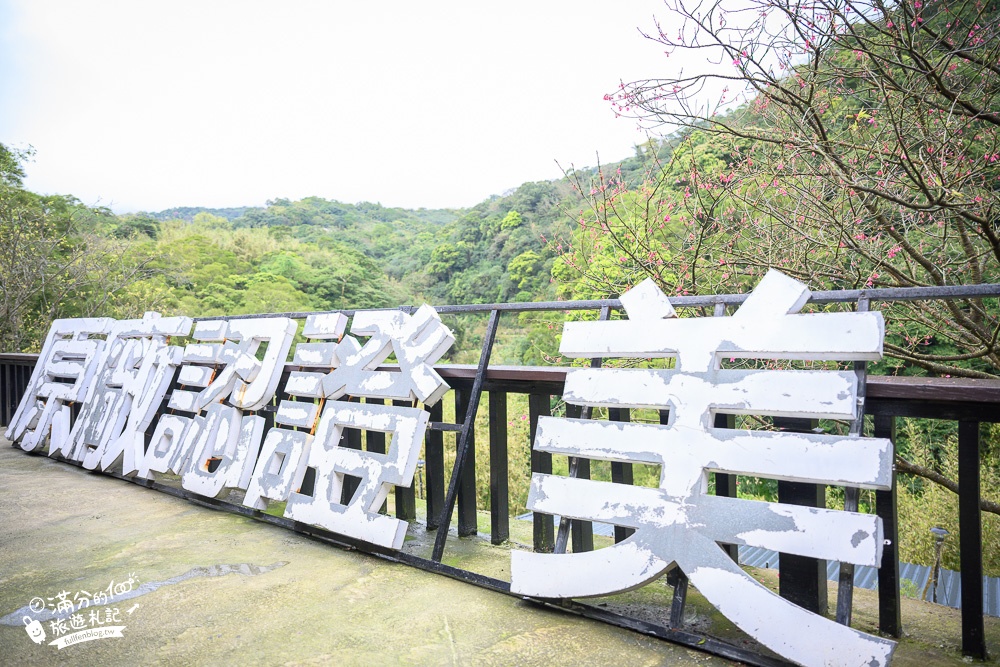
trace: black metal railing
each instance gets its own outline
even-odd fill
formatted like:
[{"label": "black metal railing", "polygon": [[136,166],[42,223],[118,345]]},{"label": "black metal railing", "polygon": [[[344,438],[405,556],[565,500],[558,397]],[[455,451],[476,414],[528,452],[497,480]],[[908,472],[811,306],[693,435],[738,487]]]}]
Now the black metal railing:
[{"label": "black metal railing", "polygon": [[[457,534],[462,537],[477,534],[476,442],[475,419],[483,393],[487,391],[490,537],[496,545],[508,540],[511,518],[509,492],[508,394],[527,394],[530,442],[540,416],[548,414],[554,398],[562,395],[567,368],[494,366],[489,363],[496,334],[505,312],[599,310],[601,319],[622,306],[616,299],[599,301],[503,304],[436,307],[439,314],[488,314],[478,365],[443,365],[436,367],[453,389],[455,421],[444,423],[441,403],[429,408],[431,424],[426,436],[421,495],[426,503],[426,529],[437,531],[431,558],[386,551],[286,519],[227,502],[208,500],[209,504],[463,580],[509,594],[507,582],[442,564],[453,514],[457,512]],[[983,611],[979,423],[1000,421],[1000,381],[960,379],[865,376],[863,364],[857,369],[866,400],[865,413],[873,416],[875,437],[894,438],[897,418],[931,418],[958,422],[960,556],[962,576],[962,645],[965,655],[986,658]],[[672,577],[675,592],[670,626],[659,625],[574,602],[555,603],[581,614],[756,665],[774,665],[777,661],[680,628],[687,582],[683,575]],[[876,513],[882,518],[886,537],[878,588],[880,632],[895,638],[902,634],[895,481],[892,491],[876,491]],[[813,293],[812,303],[848,303],[863,311],[874,301],[933,299],[994,298],[1000,295],[1000,284],[962,288],[927,288]],[[826,563],[815,559],[781,555],[780,595],[814,611],[826,611]],[[583,551],[595,548],[591,522],[566,520],[557,525],[553,517],[533,514],[533,549],[544,552]],[[0,354],[0,424],[7,424],[27,386],[36,355]],[[778,501],[822,507],[824,486],[781,482],[778,486]],[[712,309],[717,316],[745,300],[745,295],[671,298],[674,308],[695,307]],[[399,488],[395,492],[395,513],[400,519],[416,520],[415,488]],[[717,495],[736,496],[736,476],[716,473],[713,481]],[[552,455],[531,450],[530,472],[552,472]],[[625,463],[611,464],[612,482],[632,484],[632,465]],[[260,411],[270,424],[290,372],[299,368],[288,364],[272,405]],[[842,584],[837,613],[838,620],[849,624],[851,601]],[[570,476],[590,477],[589,460],[570,459]],[[809,430],[815,426],[807,420],[783,420],[774,426],[790,430]],[[155,482],[137,482],[181,497],[191,495],[180,489]],[[366,439],[369,450],[384,451],[385,439],[371,433]],[[362,448],[361,434],[348,430],[343,446]],[[610,409],[608,418],[619,422],[633,418],[626,409]],[[454,457],[446,457],[445,433],[456,433]],[[735,428],[732,415],[717,415],[716,427]],[[567,416],[589,417],[589,410],[566,406]],[[627,538],[629,529],[615,527],[615,542]],[[279,313],[273,314],[301,318],[312,313]],[[850,571],[842,571],[842,582],[851,582]]]}]

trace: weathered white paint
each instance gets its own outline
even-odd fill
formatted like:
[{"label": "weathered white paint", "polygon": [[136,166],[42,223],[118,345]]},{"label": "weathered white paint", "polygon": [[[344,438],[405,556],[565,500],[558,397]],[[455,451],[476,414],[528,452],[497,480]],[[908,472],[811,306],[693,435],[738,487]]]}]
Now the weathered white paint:
[{"label": "weathered white paint", "polygon": [[[255,318],[230,321],[225,333],[226,343],[211,345],[216,349],[211,355],[203,350],[204,344],[190,345],[185,350],[184,362],[201,361],[209,356],[217,358],[225,365],[216,374],[211,383],[200,392],[194,406],[198,411],[217,401],[227,398],[234,407],[249,411],[257,410],[273,397],[296,330],[296,323],[289,318],[278,317],[274,318]],[[261,344],[267,342],[267,347],[262,360],[256,360],[256,354]]]},{"label": "weathered white paint", "polygon": [[[442,322],[432,307],[424,304],[412,316],[400,311],[361,311],[355,314],[351,329],[352,334],[371,337],[362,347],[355,338],[348,336],[337,345],[336,352],[338,365],[323,380],[324,393],[330,398],[338,398],[344,395],[399,400],[418,400],[432,406],[450,389],[431,365],[441,358],[454,342],[454,335]],[[399,363],[399,371],[376,370],[393,352]]]},{"label": "weathered white paint", "polygon": [[206,387],[210,384],[215,371],[214,367],[206,366],[198,366],[189,364],[181,367],[177,379],[178,384],[187,386],[200,387]]},{"label": "weathered white paint", "polygon": [[161,318],[158,313],[147,312],[142,319],[118,321],[111,328],[102,354],[95,360],[97,374],[85,397],[78,417],[60,450],[61,455],[82,462],[87,469],[109,469],[121,463],[123,474],[135,474],[144,455],[144,435],[165,395],[182,355],[181,347],[167,345],[167,336],[187,336],[192,326],[191,318],[184,317]]},{"label": "weathered white paint", "polygon": [[299,343],[296,347],[293,358],[292,363],[301,366],[326,368],[330,368],[336,365],[336,344],[330,343]]},{"label": "weathered white paint", "polygon": [[[307,434],[278,427],[270,429],[243,504],[263,510],[269,501],[288,500],[286,516],[385,546],[400,547],[407,523],[376,514],[391,486],[411,486],[426,419],[424,411],[329,401],[318,426],[316,442]],[[352,334],[371,337],[363,346],[351,336],[338,343],[300,343],[296,348],[292,362],[304,367],[333,369],[329,374],[296,370],[291,374],[284,390],[292,397],[311,399],[348,395],[382,399],[411,400],[416,397],[430,404],[437,401],[449,388],[430,366],[445,353],[455,339],[430,306],[423,306],[412,317],[400,311],[361,311],[354,316]],[[394,434],[386,455],[340,448],[338,444],[344,427],[351,425],[366,430],[390,431]],[[311,430],[316,424],[319,406],[311,401],[282,400],[274,419],[277,424]],[[329,341],[342,337],[348,319],[339,314],[335,317],[319,316],[306,321],[305,337]],[[348,506],[339,505],[344,472],[362,477],[361,486]],[[307,464],[317,468],[316,494],[310,499],[298,493]],[[400,371],[376,370],[393,352],[399,362]]]},{"label": "weathered white paint", "polygon": [[[528,504],[534,511],[561,516],[659,532],[676,527],[719,542],[760,547],[793,554],[877,567],[880,562],[883,543],[882,523],[873,515],[697,494],[686,496],[672,496],[664,490],[590,480],[581,480],[535,473],[532,478]],[[603,588],[598,595],[615,591]],[[540,562],[544,563],[544,554],[538,554]],[[660,552],[660,556],[666,560],[667,554]]]},{"label": "weathered white paint", "polygon": [[323,373],[292,371],[286,383],[285,391],[291,395],[303,397],[316,398],[320,398],[324,397],[322,382],[324,375]]},{"label": "weathered white paint", "polygon": [[[81,461],[86,469],[98,469],[108,442],[122,430],[131,407],[131,397],[123,391],[121,387],[106,386],[105,382],[108,378],[99,378],[95,384],[104,385],[90,400],[86,401],[75,423],[66,443],[72,450],[71,457]],[[108,369],[108,374],[112,373],[114,369]]]},{"label": "weathered white paint", "polygon": [[185,347],[184,360],[187,363],[219,364],[223,363],[223,346],[218,344],[202,343],[190,343]]},{"label": "weathered white paint", "polygon": [[719,359],[724,357],[765,359],[807,360],[876,360],[881,358],[885,323],[879,312],[794,314],[794,308],[802,304],[801,289],[788,285],[792,279],[772,270],[738,311],[729,317],[623,320],[606,322],[566,322],[559,351],[567,357],[631,357],[636,358],[677,357],[677,370],[703,372],[717,367]]},{"label": "weathered white paint", "polygon": [[845,438],[824,434],[710,429],[706,432],[653,424],[625,423],[540,417],[536,434],[535,449],[558,454],[620,462],[641,462],[661,465],[661,487],[680,495],[703,488],[705,472],[719,472],[766,477],[780,480],[854,486],[871,489],[887,489],[891,481],[892,443],[888,439],[865,438]]},{"label": "weathered white paint", "polygon": [[659,577],[670,568],[671,562],[660,558],[651,550],[630,538],[614,546],[587,552],[567,554],[540,554],[517,550],[511,550],[512,592],[544,598],[592,597],[631,590],[638,588]]},{"label": "weathered white paint", "polygon": [[[284,390],[290,397],[309,400],[281,400],[274,417],[275,426],[269,430],[249,480],[243,504],[261,510],[266,509],[269,501],[287,501],[294,479],[301,480],[305,472],[306,461],[313,439],[310,433],[281,428],[291,426],[311,431],[316,425],[320,406],[313,401],[324,397],[322,384],[324,372],[293,371],[289,376]],[[292,363],[300,366],[329,369],[337,364],[336,343],[324,342],[320,343],[301,343],[296,346]],[[308,316],[303,333],[308,338],[322,340],[338,339],[342,336],[347,324],[346,316],[337,313]]]},{"label": "weathered white paint", "polygon": [[[293,371],[286,382],[285,391],[290,397],[309,400],[282,400],[274,417],[275,426],[269,430],[249,481],[243,504],[261,510],[266,509],[269,501],[286,501],[292,489],[293,480],[304,477],[306,460],[313,440],[311,433],[281,428],[290,425],[312,432],[319,416],[319,405],[313,401],[325,397],[322,386],[323,372]],[[336,343],[299,343],[294,352],[293,363],[305,367],[330,368],[336,364]],[[308,316],[303,333],[306,337],[319,340],[340,339],[346,327],[347,317],[339,313]]]},{"label": "weathered white paint", "polygon": [[307,433],[279,428],[272,428],[268,432],[249,482],[243,501],[243,505],[260,510],[267,509],[268,501],[286,501],[291,493],[294,480],[302,480],[305,473],[305,466],[314,436]]},{"label": "weathered white paint", "polygon": [[[233,363],[233,367],[235,375],[245,382],[250,383],[256,379],[262,368],[262,363],[252,356],[248,354],[242,354],[237,357]],[[284,360],[280,361],[283,367]]]},{"label": "weathered white paint", "polygon": [[[292,489],[301,489],[306,466],[314,468],[316,474],[314,496],[308,496],[296,491],[289,492],[285,513],[286,517],[384,547],[398,549],[403,545],[407,522],[377,513],[392,486],[411,486],[429,414],[421,409],[356,403],[328,402],[322,414],[315,439],[302,456],[306,464],[299,462],[291,485]],[[392,433],[386,454],[350,449],[338,445],[345,428]],[[347,505],[340,504],[345,474],[360,478],[359,487]],[[278,495],[286,490],[282,479],[273,484],[280,487]],[[273,465],[265,461],[264,466]]]},{"label": "weathered white paint", "polygon": [[203,320],[196,323],[193,331],[191,335],[195,340],[221,340],[225,338],[228,328],[228,322],[225,320]]},{"label": "weathered white paint", "polygon": [[[5,436],[26,451],[34,451],[41,448],[50,434],[53,418],[62,413],[67,403],[82,401],[97,369],[95,359],[103,352],[105,341],[90,337],[107,334],[115,322],[109,318],[58,319],[52,323],[25,392],[5,432]],[[64,416],[60,416],[59,438],[68,437]],[[72,383],[56,382],[56,378],[72,379]]]},{"label": "weathered white paint", "polygon": [[544,417],[539,420],[534,450],[613,461],[653,463],[662,466],[658,489],[534,474],[527,506],[533,511],[636,528],[636,532],[625,542],[596,552],[558,555],[513,552],[511,592],[542,597],[600,596],[642,585],[677,563],[703,595],[746,632],[785,657],[804,665],[886,665],[895,644],[863,634],[802,610],[764,589],[730,561],[717,542],[762,546],[788,553],[876,566],[880,561],[883,535],[880,518],[868,515],[707,496],[707,474],[713,471],[880,489],[890,489],[893,450],[890,440],[713,428],[714,413],[855,419],[858,405],[854,373],[811,371],[736,371],[719,369],[720,357],[833,360],[878,359],[885,330],[879,313],[795,315],[810,295],[804,285],[772,271],[732,317],[669,319],[673,311],[651,281],[622,296],[629,321],[566,323],[561,351],[569,357],[677,357],[677,370],[580,369],[568,373],[564,399],[579,405],[670,409],[668,425],[601,422]]},{"label": "weathered white paint", "polygon": [[807,611],[778,596],[747,575],[711,541],[695,538],[683,544],[676,554],[677,563],[687,574],[691,583],[727,617],[743,630],[782,656],[806,667],[826,667],[831,665],[868,666],[889,665],[896,646],[896,642],[863,633]]},{"label": "weathered white paint", "polygon": [[[662,531],[653,542],[643,541],[638,533],[613,547],[577,554],[536,554],[519,551],[512,552],[512,572],[524,577],[515,592],[528,587],[531,595],[550,598],[595,596],[637,587],[660,576],[674,561],[687,575],[691,583],[728,618],[744,631],[785,658],[809,667],[888,665],[895,647],[895,642],[865,634],[809,612],[779,597],[747,575],[710,539],[680,525]],[[664,544],[669,544],[671,551],[669,561],[659,555]],[[544,559],[544,567],[534,566]]]},{"label": "weathered white paint", "polygon": [[171,393],[168,403],[168,408],[175,410],[180,410],[185,412],[196,413],[199,411],[198,402],[200,392],[190,391],[175,388]]},{"label": "weathered white paint", "polygon": [[[599,459],[661,465],[660,488],[652,489],[535,474],[528,503],[535,511],[634,527],[637,532],[622,544],[595,552],[564,555],[512,554],[512,591],[544,597],[601,595],[641,585],[677,563],[708,599],[743,629],[784,656],[803,664],[886,664],[895,644],[837,625],[787,603],[753,582],[716,547],[718,542],[753,545],[803,555],[868,565],[879,562],[883,537],[880,520],[868,515],[707,496],[707,474],[714,471],[871,488],[889,488],[892,457],[890,441],[866,438],[714,429],[714,412],[852,419],[858,403],[853,373],[719,370],[720,357],[795,359],[872,359],[881,354],[883,324],[877,313],[795,315],[809,295],[804,286],[772,272],[731,318],[677,319],[668,299],[650,281],[621,296],[629,322],[567,323],[563,352],[569,356],[678,356],[676,371],[575,369],[567,378],[565,400],[582,405],[670,409],[670,422],[666,426],[541,418],[536,435],[536,450]],[[143,455],[142,436],[180,358],[164,337],[186,333],[184,319],[148,315],[139,321],[61,321],[52,327],[29,390],[7,432],[30,451],[51,434],[50,454],[78,457],[89,467],[121,465],[125,474],[175,471],[186,489],[211,497],[231,488],[247,488],[244,504],[263,510],[270,500],[287,500],[286,516],[381,546],[400,548],[407,524],[376,513],[392,486],[410,486],[428,417],[421,409],[327,401],[315,437],[276,426],[267,435],[258,461],[253,460],[262,436],[263,418],[243,415],[270,400],[296,327],[287,318],[200,322],[183,356],[182,383],[201,392],[175,390],[173,405],[197,416],[163,415]],[[276,424],[309,429],[316,425],[317,399],[348,394],[384,399],[438,400],[448,388],[430,367],[454,341],[431,308],[423,307],[412,316],[396,311],[364,311],[355,317],[352,334],[371,337],[363,346],[355,339],[300,345],[295,358],[301,365],[333,372],[297,372],[289,383],[289,394],[309,401],[283,401],[275,416]],[[388,454],[352,450],[338,446],[345,427],[392,433]],[[339,314],[313,317],[306,325],[307,337],[327,342],[342,337],[347,319]],[[362,486],[346,505],[340,504],[344,475],[360,477]],[[315,494],[300,493],[308,466],[317,472]],[[84,400],[80,419],[70,428],[70,400]],[[399,360],[400,372],[376,370],[391,353]],[[265,340],[269,346],[260,361],[256,354]]]},{"label": "weathered white paint", "polygon": [[[856,376],[853,371],[759,370],[714,370],[703,373],[686,373],[670,370],[630,369],[609,369],[574,369],[568,371],[563,398],[568,402],[579,405],[606,405],[635,408],[672,408],[672,414],[698,418],[699,422],[688,426],[708,426],[700,406],[708,406],[711,410],[731,414],[753,414],[790,417],[809,416],[830,419],[851,419],[856,412]],[[693,412],[687,406],[698,406]]]},{"label": "weathered white paint", "polygon": [[194,440],[185,438],[188,428],[196,428],[200,430],[200,425],[195,425],[193,418],[178,415],[164,414],[159,419],[150,440],[144,460],[137,470],[137,476],[144,479],[151,478],[150,472],[181,474],[186,467],[190,456],[190,446]]},{"label": "weathered white paint", "polygon": [[[217,497],[227,489],[236,488],[246,489],[255,464],[264,426],[264,418],[255,416],[242,416],[240,410],[219,404],[212,404],[206,411],[204,417],[195,418],[196,423],[203,419],[201,430],[191,444],[191,462],[184,471],[182,477],[182,487],[190,491],[209,497]],[[218,466],[210,471],[211,463],[217,460]]]},{"label": "weathered white paint", "polygon": [[[141,319],[118,321],[108,319],[61,321],[54,322],[32,379],[40,385],[29,388],[25,398],[32,398],[36,404],[26,403],[25,419],[16,414],[8,433],[16,439],[20,430],[22,447],[37,448],[51,432],[49,456],[58,455],[80,461],[93,470],[99,465],[110,443],[118,447],[122,431],[131,419],[133,430],[142,422],[149,425],[148,402],[142,402],[133,407],[135,396],[148,394],[147,401],[160,401],[169,379],[155,372],[162,363],[170,363],[165,337],[172,335],[186,335],[191,329],[191,318],[160,318],[158,313],[148,312]],[[68,401],[81,402],[80,414],[71,427]],[[55,377],[75,379],[72,384],[52,383]],[[106,334],[106,340],[90,340],[89,335]],[[109,456],[108,465],[116,462],[118,457]],[[25,433],[26,425],[34,430]]]},{"label": "weathered white paint", "polygon": [[310,339],[323,340],[335,340],[340,338],[346,329],[348,317],[341,313],[326,313],[324,314],[314,314],[306,317],[305,325],[303,331],[303,336]]},{"label": "weathered white paint", "polygon": [[313,403],[298,401],[282,400],[279,405],[275,419],[276,422],[290,426],[311,429],[316,421],[319,406]]},{"label": "weathered white paint", "polygon": [[636,286],[621,295],[619,299],[630,320],[634,321],[663,319],[676,317],[676,312],[666,295],[659,289],[651,278],[647,278]]},{"label": "weathered white paint", "polygon": [[62,452],[69,449],[69,435],[71,431],[71,420],[72,410],[69,405],[63,405],[53,414],[51,422],[49,456],[55,456],[58,452],[60,455],[67,456]]}]

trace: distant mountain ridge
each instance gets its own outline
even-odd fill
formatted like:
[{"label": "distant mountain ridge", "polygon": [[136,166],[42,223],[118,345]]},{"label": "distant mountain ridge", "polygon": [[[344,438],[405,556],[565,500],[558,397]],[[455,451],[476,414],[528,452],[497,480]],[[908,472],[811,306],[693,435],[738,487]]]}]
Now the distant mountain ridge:
[{"label": "distant mountain ridge", "polygon": [[191,207],[185,206],[183,207],[175,207],[156,212],[141,212],[135,215],[148,217],[161,222],[177,219],[191,222],[198,213],[206,213],[229,220],[233,220],[244,215],[249,211],[261,207],[235,207],[225,208]]},{"label": "distant mountain ridge", "polygon": [[[468,209],[440,209],[385,207],[379,203],[361,202],[354,204],[314,197],[306,197],[299,201],[308,202],[314,213],[323,214],[328,223],[343,219],[389,222],[400,220],[418,220],[438,225],[447,223],[458,217]],[[302,208],[296,211],[301,214],[283,218],[274,214],[277,208],[287,209],[293,202],[285,198],[277,198],[267,202],[265,206],[251,206],[218,208],[194,206],[173,207],[155,212],[141,212],[135,215],[151,218],[158,221],[179,220],[190,222],[201,212],[235,222],[240,226],[270,226],[278,224],[322,224],[320,220],[301,216]]]}]

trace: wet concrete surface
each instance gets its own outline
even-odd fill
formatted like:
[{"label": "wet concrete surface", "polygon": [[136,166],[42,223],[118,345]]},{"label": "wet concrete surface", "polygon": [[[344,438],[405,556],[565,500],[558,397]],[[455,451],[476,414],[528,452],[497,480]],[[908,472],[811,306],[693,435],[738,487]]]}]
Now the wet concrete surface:
[{"label": "wet concrete surface", "polygon": [[[582,618],[528,605],[514,598],[356,552],[344,551],[275,526],[223,512],[16,449],[0,438],[0,664],[7,665],[384,665],[660,665],[729,664],[724,660]],[[124,627],[120,637],[106,637],[59,648],[48,643],[77,631],[65,619],[66,633],[60,632],[53,608],[62,592],[67,600],[98,597],[95,603],[79,609],[79,628]],[[36,645],[25,630],[23,615],[37,617],[47,637]],[[36,614],[31,603],[47,605]]]}]

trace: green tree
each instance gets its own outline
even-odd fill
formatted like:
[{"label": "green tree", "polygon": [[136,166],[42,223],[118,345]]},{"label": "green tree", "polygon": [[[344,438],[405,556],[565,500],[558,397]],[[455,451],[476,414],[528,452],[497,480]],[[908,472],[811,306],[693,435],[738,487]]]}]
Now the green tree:
[{"label": "green tree", "polygon": [[510,210],[500,223],[500,229],[505,231],[517,228],[521,226],[523,222],[521,215],[516,210]]},{"label": "green tree", "polygon": [[33,154],[33,149],[29,148],[25,150],[21,150],[10,148],[0,142],[0,186],[17,188],[21,188],[23,184],[23,179],[26,175],[23,168],[23,162],[30,158]]},{"label": "green tree", "polygon": [[[1000,114],[996,113],[1000,83],[1000,24],[996,3],[907,0],[887,4],[877,0],[758,0],[730,9],[723,0],[695,6],[683,0],[669,0],[670,28],[651,35],[670,50],[705,49],[726,66],[709,72],[634,82],[608,96],[619,112],[687,129],[688,140],[704,136],[730,153],[721,162],[694,164],[685,186],[685,207],[703,230],[702,257],[681,260],[688,267],[708,254],[727,265],[729,277],[761,275],[766,268],[777,267],[819,288],[974,284],[1000,281]],[[891,317],[896,326],[886,351],[907,364],[930,372],[996,378],[1000,372],[1000,322],[996,306],[973,299],[892,306]],[[724,89],[715,100],[705,100],[697,91]],[[743,104],[728,112],[723,110],[735,101]]]},{"label": "green tree", "polygon": [[72,197],[38,195],[20,188],[24,174],[21,162],[28,153],[9,150],[0,144],[0,349],[7,351],[30,351],[38,349],[53,319],[64,317],[141,314],[142,305],[132,299],[140,295],[128,288],[146,275],[145,259],[123,241],[103,237],[95,231],[113,225],[114,218],[109,211],[84,207]]},{"label": "green tree", "polygon": [[534,251],[528,250],[512,259],[508,265],[507,269],[511,279],[516,285],[518,289],[525,289],[529,284],[537,275],[542,264],[542,257]]}]

